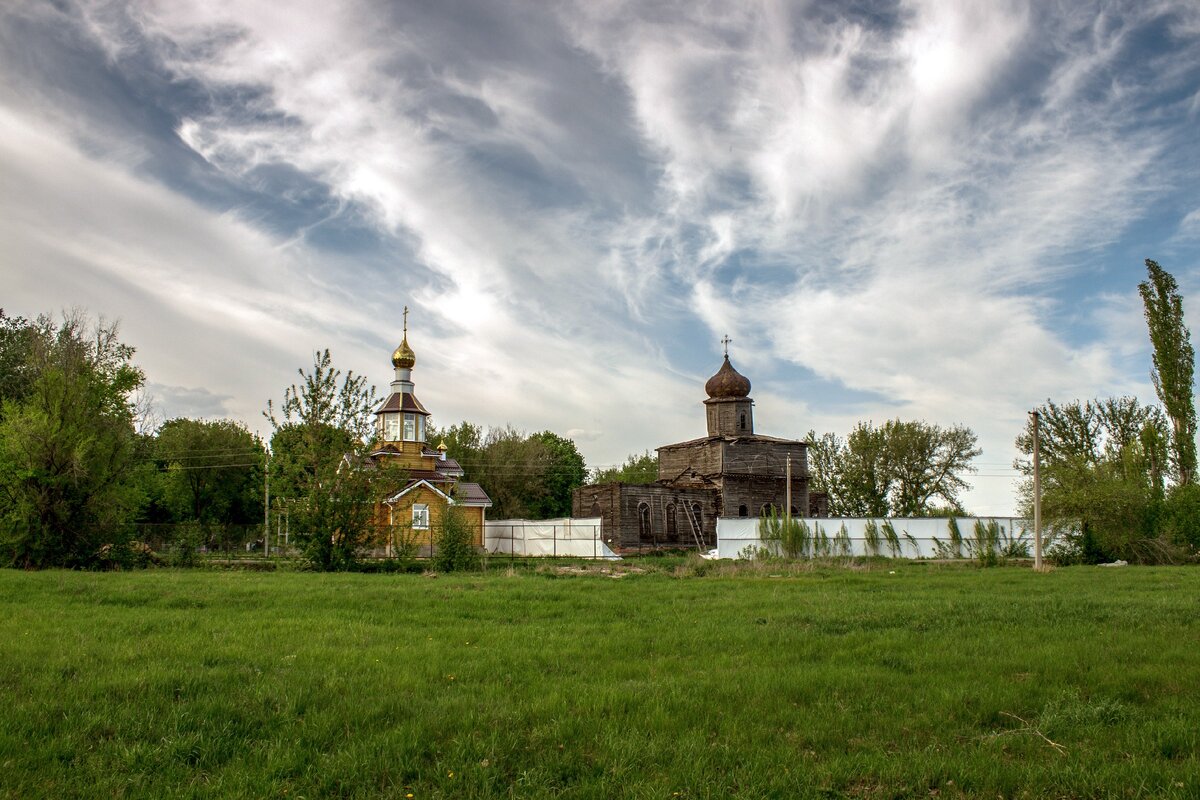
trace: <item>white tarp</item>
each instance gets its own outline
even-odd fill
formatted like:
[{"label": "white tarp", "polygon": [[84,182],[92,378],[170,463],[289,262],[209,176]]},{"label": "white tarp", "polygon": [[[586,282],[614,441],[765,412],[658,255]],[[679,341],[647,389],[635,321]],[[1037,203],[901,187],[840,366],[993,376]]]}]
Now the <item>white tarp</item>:
[{"label": "white tarp", "polygon": [[[836,553],[839,535],[844,530],[843,541],[848,540],[851,555],[861,556],[868,554],[869,527],[873,522],[879,544],[878,555],[905,558],[934,558],[952,554],[954,549],[950,518],[806,518],[801,520],[818,539],[821,534],[830,542],[831,552]],[[972,557],[977,523],[986,526],[993,522],[998,526],[999,546],[1023,538],[1032,553],[1033,545],[1032,526],[1028,520],[1008,517],[964,517],[953,519],[961,537],[961,545],[956,552],[963,557]],[[765,549],[759,533],[759,520],[755,518],[718,518],[717,523],[718,553],[720,558],[744,558],[755,549]],[[896,535],[895,545],[889,543],[883,529],[887,522]]]},{"label": "white tarp", "polygon": [[620,560],[620,556],[616,555],[601,539],[601,518],[561,518],[546,520],[502,520],[485,522],[485,546],[489,553],[524,556],[556,556]]}]

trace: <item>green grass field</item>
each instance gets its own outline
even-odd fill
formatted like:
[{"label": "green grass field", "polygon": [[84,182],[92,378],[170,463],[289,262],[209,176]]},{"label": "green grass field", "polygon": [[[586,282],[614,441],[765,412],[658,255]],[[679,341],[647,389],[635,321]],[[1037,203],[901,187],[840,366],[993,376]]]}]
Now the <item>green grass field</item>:
[{"label": "green grass field", "polygon": [[117,574],[0,571],[0,797],[211,796],[278,797],[978,797],[1200,797],[1200,570],[1183,568],[1070,568],[1041,576],[1017,567],[985,570],[906,564],[871,568],[695,575],[658,570],[615,577],[523,570],[461,576],[341,575],[158,570]]}]

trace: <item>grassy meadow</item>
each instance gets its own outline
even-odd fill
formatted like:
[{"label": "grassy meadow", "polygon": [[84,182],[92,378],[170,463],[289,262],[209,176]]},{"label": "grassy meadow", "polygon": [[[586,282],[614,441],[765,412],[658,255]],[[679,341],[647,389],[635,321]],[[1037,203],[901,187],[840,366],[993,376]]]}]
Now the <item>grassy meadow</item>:
[{"label": "grassy meadow", "polygon": [[1183,568],[1069,568],[1042,575],[1020,568],[980,569],[908,563],[862,569],[791,569],[777,565],[738,572],[692,563],[613,576],[583,569],[498,570],[463,576],[311,574],[157,570],[111,574],[0,570],[0,797],[591,797],[600,798],[907,797],[1200,797],[1200,570]]}]

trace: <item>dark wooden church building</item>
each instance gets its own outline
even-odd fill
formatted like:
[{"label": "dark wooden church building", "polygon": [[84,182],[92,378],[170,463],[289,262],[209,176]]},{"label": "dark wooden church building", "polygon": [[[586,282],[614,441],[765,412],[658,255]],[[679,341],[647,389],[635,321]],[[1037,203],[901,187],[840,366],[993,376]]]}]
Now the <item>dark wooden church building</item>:
[{"label": "dark wooden church building", "polygon": [[726,350],[722,367],[705,383],[707,436],[658,448],[658,480],[647,484],[614,483],[581,487],[574,492],[572,514],[576,517],[601,517],[603,538],[616,550],[667,546],[712,548],[716,546],[716,521],[718,517],[756,517],[773,508],[783,514],[787,495],[787,471],[790,457],[791,481],[791,513],[795,516],[824,516],[824,497],[810,492],[805,442],[755,434],[750,381],[733,368]]}]

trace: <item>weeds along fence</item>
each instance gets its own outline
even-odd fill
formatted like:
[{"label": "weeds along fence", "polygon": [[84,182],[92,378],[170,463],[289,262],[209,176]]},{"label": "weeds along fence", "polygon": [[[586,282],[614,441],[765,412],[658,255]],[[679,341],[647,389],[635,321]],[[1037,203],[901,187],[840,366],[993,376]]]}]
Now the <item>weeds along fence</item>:
[{"label": "weeds along fence", "polygon": [[796,518],[787,530],[780,519],[721,518],[717,520],[718,558],[748,558],[759,552],[796,557],[833,557],[878,556],[913,559],[928,558],[956,558],[986,560],[1028,557],[1033,549],[1032,523],[1028,520],[1010,517],[961,517],[955,518]]},{"label": "weeds along fence", "polygon": [[[136,551],[172,563],[188,564],[211,559],[260,559],[264,555],[263,524],[186,523],[134,523],[115,526],[96,533],[95,541],[107,542],[121,550],[132,544]],[[597,518],[574,519],[562,518],[541,521],[521,520],[487,521],[483,532],[474,526],[471,546],[492,555],[511,558],[556,557],[608,560],[620,559],[601,539],[601,520]],[[406,559],[434,559],[442,547],[443,530],[435,523],[425,528],[415,529],[411,526],[374,526],[363,533],[358,549],[360,558],[369,560]],[[305,532],[273,519],[265,550],[271,557],[299,557]]]}]

